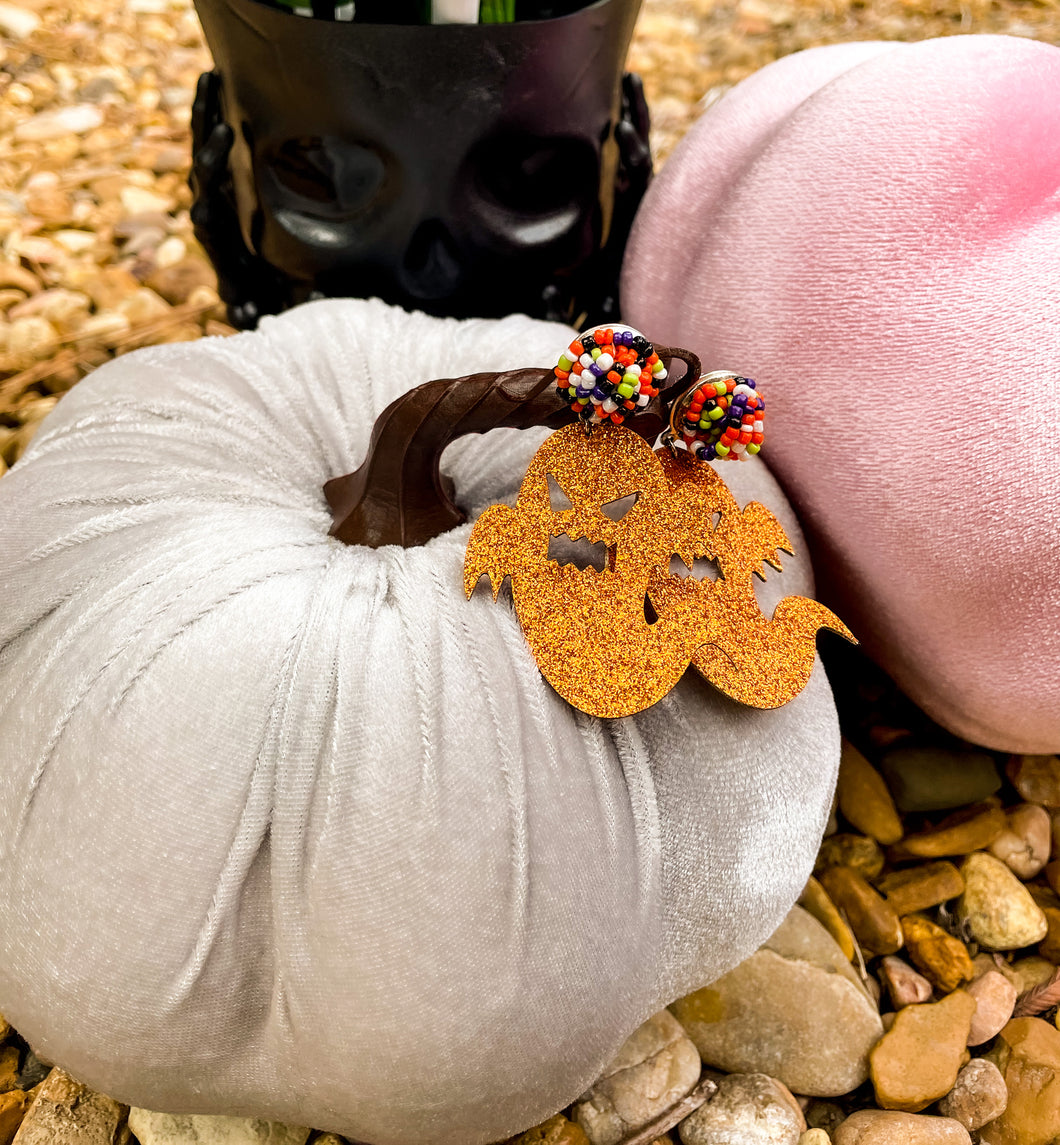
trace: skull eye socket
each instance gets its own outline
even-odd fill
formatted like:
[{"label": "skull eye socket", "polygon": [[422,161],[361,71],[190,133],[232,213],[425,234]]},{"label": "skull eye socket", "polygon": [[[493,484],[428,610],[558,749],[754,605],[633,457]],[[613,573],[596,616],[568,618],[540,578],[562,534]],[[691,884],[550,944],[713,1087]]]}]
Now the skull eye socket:
[{"label": "skull eye socket", "polygon": [[572,503],[556,479],[551,473],[547,473],[546,478],[551,509],[555,512],[567,511],[573,508]]},{"label": "skull eye socket", "polygon": [[388,178],[387,162],[383,154],[369,146],[328,136],[313,136],[288,139],[267,151],[263,157],[266,172],[293,202],[292,206],[319,211],[361,211],[376,202],[381,196]]},{"label": "skull eye socket", "polygon": [[318,203],[330,203],[336,201],[337,193],[333,159],[321,138],[313,138],[286,140],[270,158],[271,169],[282,186],[300,196]]},{"label": "skull eye socket", "polygon": [[529,217],[564,216],[573,210],[578,216],[596,199],[599,181],[599,158],[588,141],[566,137],[542,138],[515,133],[497,135],[479,145],[472,157],[471,162],[480,195],[491,205],[511,214]]},{"label": "skull eye socket", "polygon": [[635,492],[626,496],[604,503],[601,507],[601,512],[613,521],[618,522],[638,503],[640,492]]}]

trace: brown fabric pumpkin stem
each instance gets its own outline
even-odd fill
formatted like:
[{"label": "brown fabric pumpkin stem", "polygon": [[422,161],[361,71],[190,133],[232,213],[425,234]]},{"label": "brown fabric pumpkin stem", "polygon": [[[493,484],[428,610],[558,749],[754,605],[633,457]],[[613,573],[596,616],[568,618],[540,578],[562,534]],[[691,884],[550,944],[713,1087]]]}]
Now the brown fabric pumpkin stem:
[{"label": "brown fabric pumpkin stem", "polygon": [[[557,395],[552,369],[532,368],[430,381],[399,397],[384,410],[375,423],[365,462],[353,473],[327,481],[323,489],[334,519],[330,534],[345,543],[379,547],[386,545],[416,547],[466,521],[466,514],[454,503],[452,483],[440,473],[439,464],[444,449],[459,436],[500,428],[560,427],[576,420],[566,401]],[[686,350],[657,347],[657,352],[667,365],[674,358],[684,362],[687,370],[627,424],[642,437],[651,442],[668,424],[667,406],[672,397],[700,374],[699,358]]]}]

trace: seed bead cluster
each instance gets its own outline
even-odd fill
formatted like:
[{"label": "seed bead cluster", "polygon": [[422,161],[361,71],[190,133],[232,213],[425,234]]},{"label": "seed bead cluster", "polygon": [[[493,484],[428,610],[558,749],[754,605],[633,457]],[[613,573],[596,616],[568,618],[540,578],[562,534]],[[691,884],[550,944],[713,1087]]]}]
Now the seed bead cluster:
[{"label": "seed bead cluster", "polygon": [[573,341],[555,368],[558,394],[570,399],[571,408],[585,421],[594,424],[609,422],[620,424],[633,413],[645,407],[659,392],[659,385],[667,376],[667,372],[650,342],[636,330],[625,326],[586,331]]},{"label": "seed bead cluster", "polygon": [[764,439],[764,397],[757,392],[755,380],[738,376],[716,379],[704,375],[682,400],[674,428],[679,431],[675,444],[688,450],[700,460],[745,460],[759,451]]}]

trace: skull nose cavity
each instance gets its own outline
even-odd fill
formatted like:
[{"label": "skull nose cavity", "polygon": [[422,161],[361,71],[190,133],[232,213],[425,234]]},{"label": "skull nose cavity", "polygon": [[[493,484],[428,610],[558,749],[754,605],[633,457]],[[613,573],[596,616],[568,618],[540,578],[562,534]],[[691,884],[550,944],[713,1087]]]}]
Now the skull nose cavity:
[{"label": "skull nose cavity", "polygon": [[439,299],[452,294],[461,280],[463,273],[455,243],[443,224],[437,219],[422,222],[412,235],[404,256],[402,272],[404,286],[410,295],[422,299]]}]

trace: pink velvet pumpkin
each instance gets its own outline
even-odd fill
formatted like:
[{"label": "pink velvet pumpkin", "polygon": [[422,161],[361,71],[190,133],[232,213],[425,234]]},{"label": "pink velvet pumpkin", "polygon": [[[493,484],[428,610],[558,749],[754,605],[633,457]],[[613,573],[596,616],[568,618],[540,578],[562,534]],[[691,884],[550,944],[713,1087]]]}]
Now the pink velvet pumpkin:
[{"label": "pink velvet pumpkin", "polygon": [[769,398],[769,442],[765,455],[807,525],[821,598],[844,617],[872,654],[929,714],[956,733],[999,750],[1051,753],[1060,746],[1060,52],[1044,43],[984,34],[906,44],[862,43],[818,48],[785,58],[743,81],[695,126],[663,169],[639,214],[623,273],[627,320],[702,354],[705,368],[735,368],[757,378]]}]

